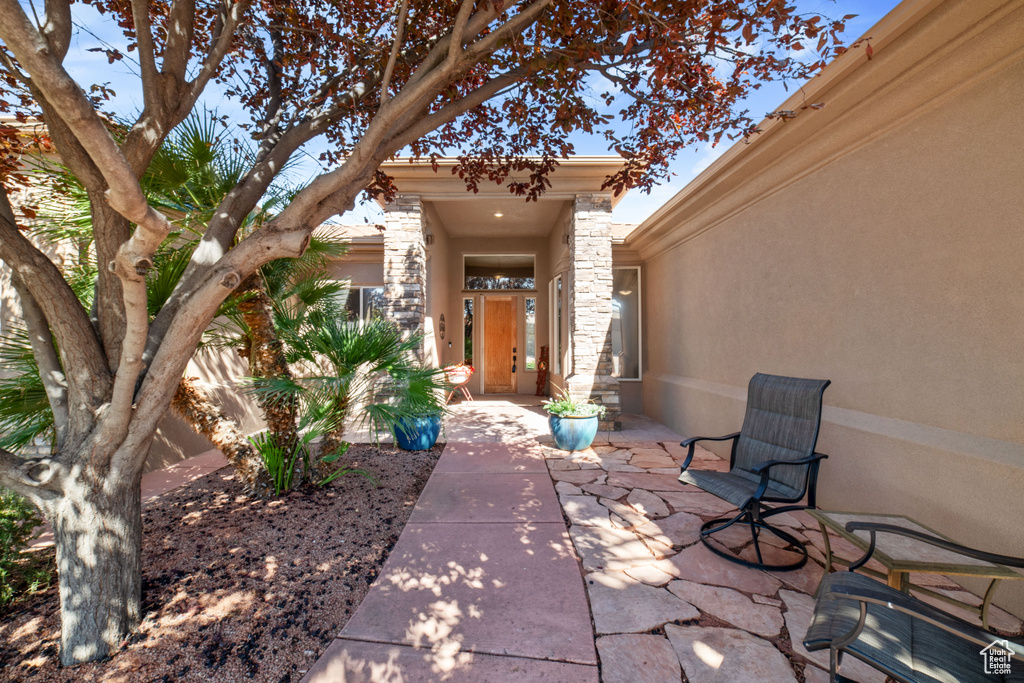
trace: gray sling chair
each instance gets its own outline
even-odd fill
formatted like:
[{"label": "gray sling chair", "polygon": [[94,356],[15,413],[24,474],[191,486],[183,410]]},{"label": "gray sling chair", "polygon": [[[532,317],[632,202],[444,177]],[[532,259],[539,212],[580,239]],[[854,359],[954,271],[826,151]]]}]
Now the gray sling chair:
[{"label": "gray sling chair", "polygon": [[[791,534],[769,524],[766,518],[787,511],[816,507],[816,485],[819,463],[828,456],[814,452],[820,425],[823,392],[831,381],[785,377],[758,373],[750,380],[745,417],[740,432],[720,437],[693,437],[680,443],[689,450],[679,480],[696,486],[738,507],[740,511],[735,517],[711,520],[702,526],[699,538],[709,550],[727,559],[746,566],[779,570],[798,569],[807,561],[807,550],[803,543]],[[729,472],[689,470],[696,442],[733,440]],[[737,524],[750,526],[756,562],[751,562],[724,551],[710,542],[711,535]],[[762,531],[770,532],[795,548],[801,557],[793,563],[772,565],[764,561],[759,537]],[[766,507],[765,503],[789,503],[780,507]],[[807,504],[800,504],[806,493]]]},{"label": "gray sling chair", "polygon": [[997,555],[972,549],[930,535],[896,526],[865,522],[850,522],[845,526],[848,531],[868,530],[871,540],[866,554],[849,567],[850,571],[827,574],[819,585],[814,613],[803,644],[810,651],[830,649],[830,681],[843,683],[851,681],[838,673],[844,653],[852,655],[901,683],[999,683],[1024,682],[1024,641],[1018,638],[1006,638],[963,621],[920,600],[853,571],[866,563],[874,551],[876,533],[892,533],[907,537],[984,562],[1024,569],[1024,559]]}]

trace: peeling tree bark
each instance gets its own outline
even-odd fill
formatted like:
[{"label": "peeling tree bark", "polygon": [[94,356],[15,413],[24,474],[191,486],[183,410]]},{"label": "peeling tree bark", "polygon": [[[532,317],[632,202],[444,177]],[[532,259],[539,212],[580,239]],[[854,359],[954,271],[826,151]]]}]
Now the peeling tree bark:
[{"label": "peeling tree bark", "polygon": [[222,410],[200,387],[194,378],[184,377],[179,385],[171,404],[172,409],[197,433],[205,437],[224,454],[235,471],[237,479],[248,494],[263,498],[272,494],[273,488],[266,470],[259,456],[243,435],[236,421],[224,414]]}]

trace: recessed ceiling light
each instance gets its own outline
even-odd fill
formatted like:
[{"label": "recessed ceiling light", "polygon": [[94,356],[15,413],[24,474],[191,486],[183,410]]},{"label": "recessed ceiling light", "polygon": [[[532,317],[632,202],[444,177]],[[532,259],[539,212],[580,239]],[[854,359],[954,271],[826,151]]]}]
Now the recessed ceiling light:
[{"label": "recessed ceiling light", "polygon": [[496,217],[499,218],[503,217],[504,214],[501,212],[497,212],[493,214],[495,218]]}]

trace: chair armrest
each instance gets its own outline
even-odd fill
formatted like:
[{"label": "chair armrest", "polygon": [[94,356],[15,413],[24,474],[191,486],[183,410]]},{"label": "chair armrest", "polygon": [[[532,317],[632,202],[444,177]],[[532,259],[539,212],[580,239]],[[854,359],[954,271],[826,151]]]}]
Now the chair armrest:
[{"label": "chair armrest", "polygon": [[807,458],[792,461],[780,460],[765,461],[751,468],[751,472],[762,475],[771,468],[780,465],[806,465],[829,457],[824,454],[815,453]]},{"label": "chair armrest", "polygon": [[[830,581],[824,592],[826,599],[844,598],[897,610],[914,618],[927,622],[938,628],[983,647],[987,647],[997,640],[1005,640],[1013,654],[1013,658],[1024,661],[1024,646],[1015,639],[1004,639],[995,634],[974,626],[911,596],[859,575],[851,575],[864,579],[853,586],[849,580]],[[832,576],[852,576],[845,573]]]},{"label": "chair armrest", "polygon": [[1017,568],[1024,568],[1024,559],[981,551],[921,532],[894,525],[881,523],[860,521],[848,522],[845,528],[849,532],[866,531],[870,533],[869,557],[875,546],[875,536],[876,532],[891,533],[907,537],[972,558],[994,564]]},{"label": "chair armrest", "polygon": [[694,456],[695,450],[695,443],[701,441],[727,441],[737,439],[740,435],[740,431],[726,436],[708,437],[692,437],[681,442],[680,445],[688,448],[687,456],[684,462],[681,466],[682,470],[686,470],[690,464]]}]

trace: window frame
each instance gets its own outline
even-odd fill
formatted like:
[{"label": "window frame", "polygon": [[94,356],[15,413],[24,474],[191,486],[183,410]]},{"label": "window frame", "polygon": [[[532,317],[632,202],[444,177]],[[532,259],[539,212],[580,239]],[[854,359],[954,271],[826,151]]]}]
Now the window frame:
[{"label": "window frame", "polygon": [[[614,282],[614,270],[635,270],[637,273],[636,283],[637,281],[637,361],[638,377],[621,377],[615,378],[620,381],[631,382],[637,382],[642,381],[643,371],[643,317],[642,266],[637,265],[635,266],[613,266],[613,284]],[[615,297],[615,293],[613,288],[613,302]],[[621,328],[621,318],[620,320],[620,330]]]},{"label": "window frame", "polygon": [[[520,293],[537,292],[537,253],[515,253],[473,252],[471,253],[463,253],[461,261],[461,287],[463,292],[483,293],[492,292],[507,292]],[[489,257],[487,256],[506,257],[528,257],[532,260],[534,276],[533,275],[534,287],[530,289],[466,289],[466,259],[473,257]]]},{"label": "window frame", "polygon": [[549,295],[550,309],[549,313],[551,354],[549,360],[551,374],[561,376],[562,372],[562,356],[561,352],[562,332],[561,325],[562,319],[561,312],[561,288],[562,274],[559,273],[552,278],[549,283]]}]

